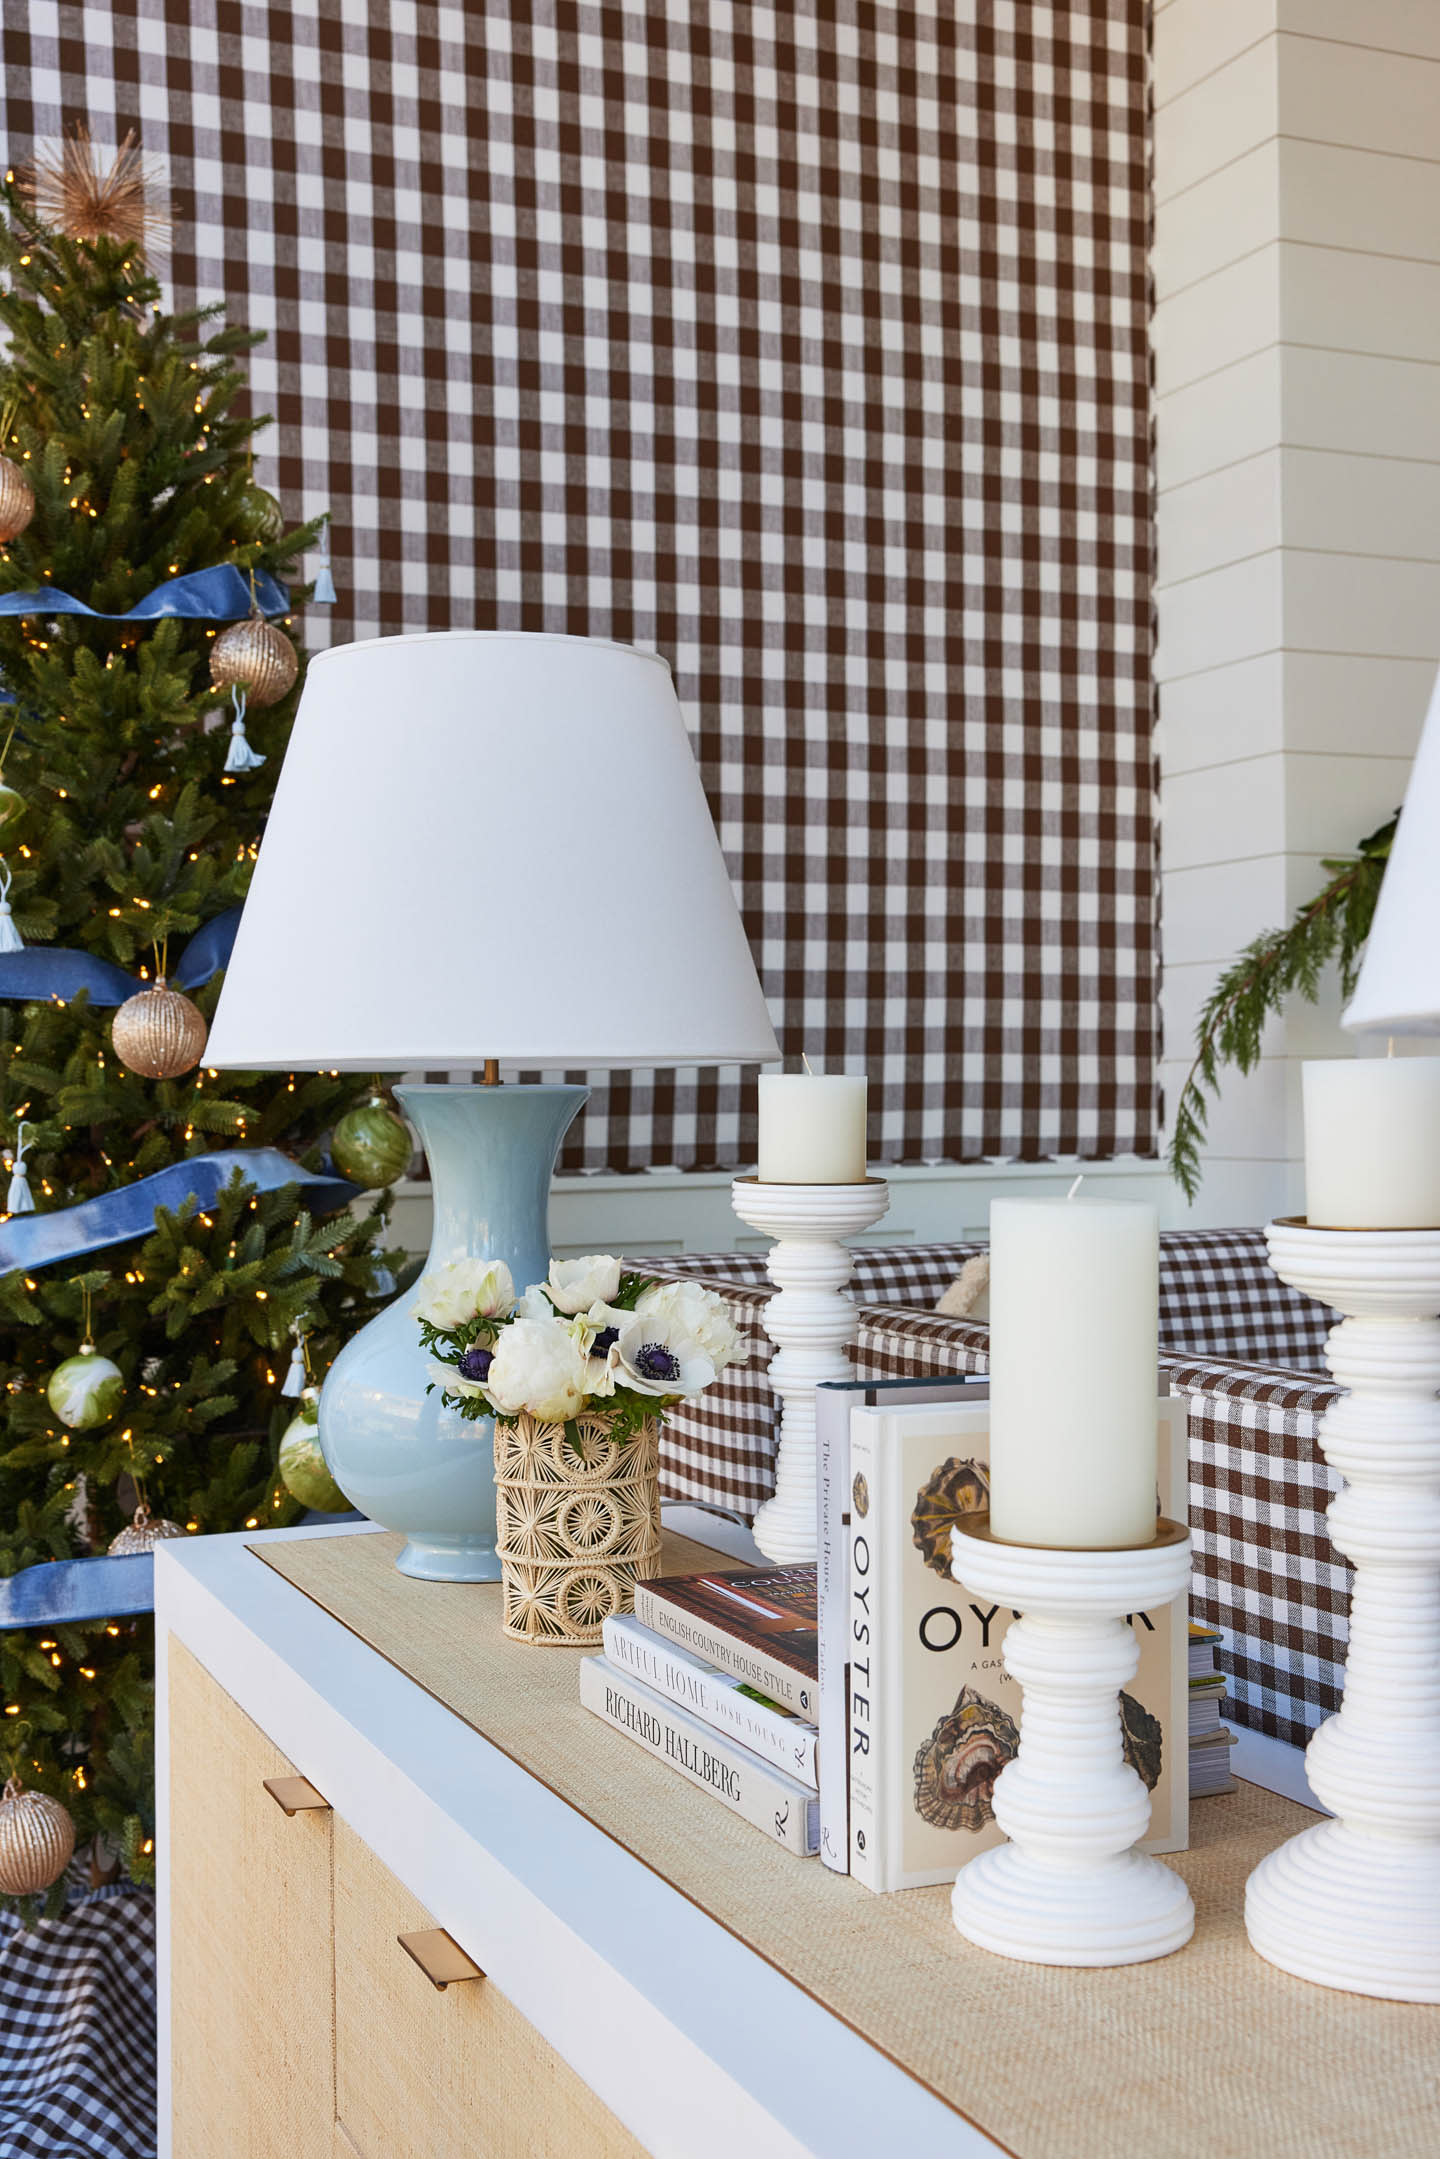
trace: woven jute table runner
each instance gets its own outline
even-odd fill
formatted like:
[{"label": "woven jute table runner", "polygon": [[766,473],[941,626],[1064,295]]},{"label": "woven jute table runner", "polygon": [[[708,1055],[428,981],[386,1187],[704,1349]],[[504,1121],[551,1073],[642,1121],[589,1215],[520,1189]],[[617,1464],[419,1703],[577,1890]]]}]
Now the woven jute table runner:
[{"label": "woven jute table runner", "polygon": [[[394,1570],[402,1538],[386,1534],[258,1545],[257,1556],[1018,2159],[1435,2159],[1440,2147],[1440,2010],[1346,1996],[1287,1977],[1250,1952],[1241,1923],[1245,1878],[1260,1857],[1315,1816],[1250,1784],[1192,1807],[1192,1850],[1172,1859],[1193,1893],[1198,1921],[1192,1945],[1160,1963],[1091,1973],[1014,1964],[971,1947],[953,1930],[945,1888],[876,1895],[776,1847],[579,1706],[576,1651],[518,1645],[500,1632],[500,1585],[452,1586],[413,1581]],[[709,1549],[667,1534],[661,1571],[695,1572],[718,1561]]]}]

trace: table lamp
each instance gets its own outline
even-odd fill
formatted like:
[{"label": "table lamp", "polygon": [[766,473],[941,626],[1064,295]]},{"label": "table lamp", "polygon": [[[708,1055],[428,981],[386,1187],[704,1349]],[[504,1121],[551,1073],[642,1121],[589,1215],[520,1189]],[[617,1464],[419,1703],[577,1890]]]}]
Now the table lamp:
[{"label": "table lamp", "polygon": [[1342,1020],[1346,1029],[1391,1035],[1440,1033],[1440,821],[1440,681],[1437,677],[1377,904],[1355,992]]},{"label": "table lamp", "polygon": [[[612,642],[543,634],[447,632],[337,646],[312,661],[214,1021],[205,1061],[228,1069],[484,1070],[489,1085],[405,1085],[396,1090],[428,1153],[435,1201],[429,1268],[463,1256],[504,1260],[520,1289],[548,1272],[547,1194],[560,1143],[588,1093],[580,1085],[498,1085],[498,1068],[606,1069],[772,1061],[779,1053],[666,662]],[[491,1426],[443,1409],[409,1292],[372,1320],[337,1357],[320,1394],[320,1446],[341,1489],[369,1518],[407,1535],[400,1571],[436,1581],[498,1580]]]}]

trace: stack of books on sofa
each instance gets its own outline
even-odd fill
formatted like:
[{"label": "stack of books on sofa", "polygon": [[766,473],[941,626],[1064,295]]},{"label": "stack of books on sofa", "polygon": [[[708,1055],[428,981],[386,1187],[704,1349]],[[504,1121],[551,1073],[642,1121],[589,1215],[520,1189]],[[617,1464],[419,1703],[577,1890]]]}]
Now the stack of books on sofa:
[{"label": "stack of books on sofa", "polygon": [[819,1849],[818,1770],[815,1721],[817,1660],[816,1570],[812,1564],[666,1578],[637,1585],[634,1615],[614,1616],[604,1622],[602,1655],[585,1658],[580,1665],[581,1703],[768,1836],[802,1857]]},{"label": "stack of books on sofa", "polygon": [[1191,1799],[1233,1791],[1235,1787],[1230,1771],[1229,1753],[1235,1736],[1220,1720],[1221,1705],[1227,1686],[1216,1660],[1216,1652],[1224,1637],[1218,1630],[1191,1623],[1189,1630],[1189,1786]]}]

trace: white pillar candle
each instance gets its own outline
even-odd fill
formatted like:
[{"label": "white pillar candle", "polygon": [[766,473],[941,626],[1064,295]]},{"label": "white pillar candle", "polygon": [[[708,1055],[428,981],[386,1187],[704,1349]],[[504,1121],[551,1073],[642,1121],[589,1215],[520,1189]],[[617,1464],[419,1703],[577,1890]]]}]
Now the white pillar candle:
[{"label": "white pillar candle", "polygon": [[810,1184],[864,1182],[867,1172],[866,1127],[868,1081],[863,1077],[806,1074],[800,1075],[761,1075],[758,1084],[758,1180],[767,1183]]},{"label": "white pillar candle", "polygon": [[1440,1228],[1440,1057],[1389,1057],[1306,1062],[1302,1073],[1305,1135],[1306,1215],[1312,1228]]},{"label": "white pillar candle", "polygon": [[1158,1219],[1150,1204],[1078,1198],[996,1200],[990,1210],[991,1528],[997,1538],[1019,1544],[1078,1550],[1131,1548],[1154,1539],[1157,1502]]}]

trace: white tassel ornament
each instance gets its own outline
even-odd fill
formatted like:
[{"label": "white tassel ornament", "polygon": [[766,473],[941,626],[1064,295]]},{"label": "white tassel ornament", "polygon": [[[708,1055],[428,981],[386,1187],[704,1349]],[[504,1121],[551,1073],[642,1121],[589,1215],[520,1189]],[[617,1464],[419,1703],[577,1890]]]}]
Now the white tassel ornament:
[{"label": "white tassel ornament", "polygon": [[302,1339],[297,1337],[291,1354],[288,1368],[280,1391],[283,1397],[299,1398],[302,1394],[306,1383],[305,1353]]},{"label": "white tassel ornament", "polygon": [[16,1148],[13,1157],[6,1157],[11,1171],[5,1211],[11,1215],[35,1212],[35,1201],[29,1184],[25,1161],[26,1132],[30,1129],[23,1120],[18,1128]]},{"label": "white tassel ornament", "polygon": [[236,683],[232,688],[232,698],[235,710],[230,739],[223,769],[225,773],[232,774],[257,770],[266,762],[265,756],[254,751],[248,741],[244,724],[246,705],[246,691]]},{"label": "white tassel ornament", "polygon": [[7,864],[0,857],[0,906],[0,954],[15,952],[25,949],[24,942],[14,922],[9,896],[12,880],[12,874]]},{"label": "white tassel ornament", "polygon": [[324,539],[312,597],[312,605],[332,605],[337,603],[337,594],[332,575],[329,534],[327,529]]}]

